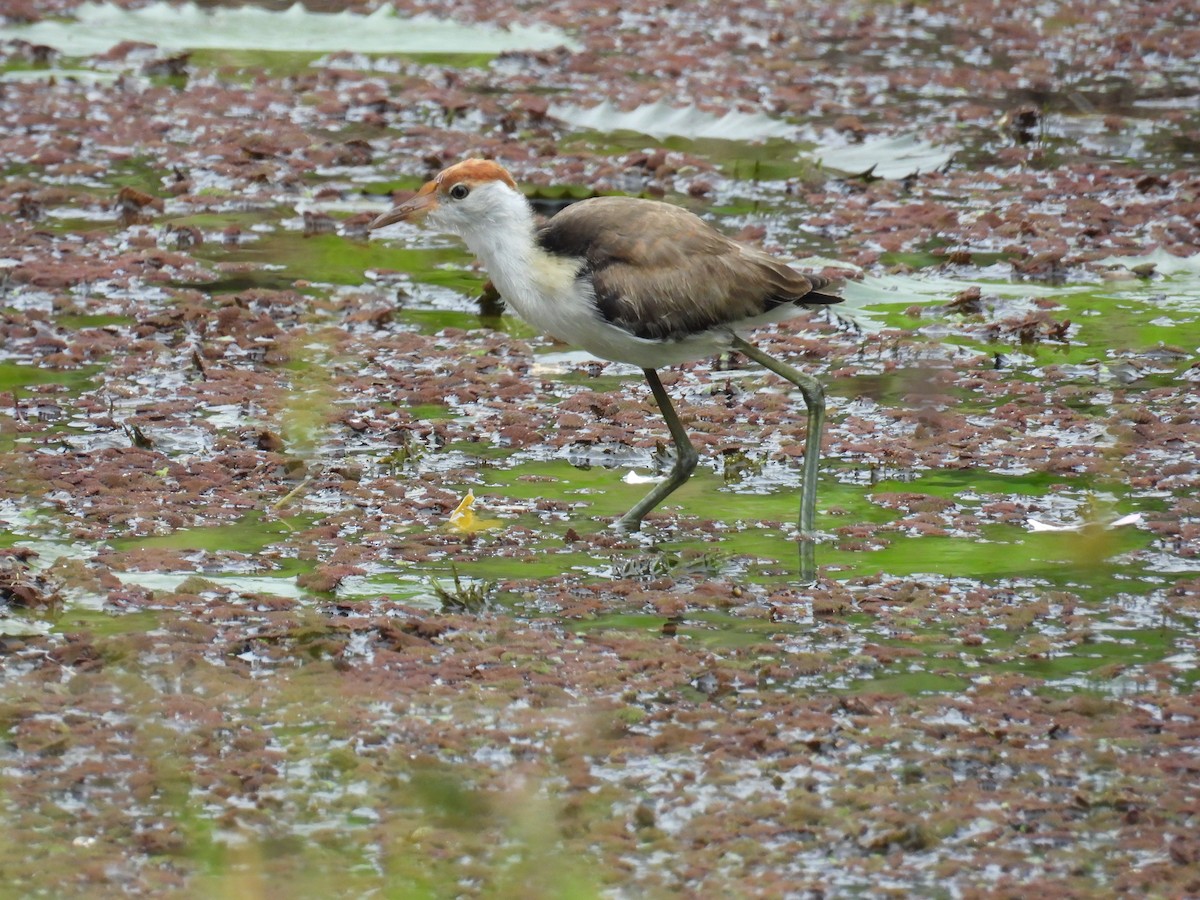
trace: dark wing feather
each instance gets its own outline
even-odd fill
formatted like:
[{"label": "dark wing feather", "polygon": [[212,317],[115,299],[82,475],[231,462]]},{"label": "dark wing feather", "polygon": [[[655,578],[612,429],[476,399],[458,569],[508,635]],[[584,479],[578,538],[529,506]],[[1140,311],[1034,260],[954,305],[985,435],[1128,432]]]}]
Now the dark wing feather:
[{"label": "dark wing feather", "polygon": [[605,319],[638,336],[653,339],[672,339],[722,326],[735,326],[765,315],[783,303],[824,304],[840,302],[842,298],[819,292],[830,283],[824,277],[802,274],[758,250],[729,239],[686,210],[661,202],[614,197],[589,199],[563,209],[537,233],[538,244],[551,253],[583,259],[582,276],[591,278],[599,311]]}]

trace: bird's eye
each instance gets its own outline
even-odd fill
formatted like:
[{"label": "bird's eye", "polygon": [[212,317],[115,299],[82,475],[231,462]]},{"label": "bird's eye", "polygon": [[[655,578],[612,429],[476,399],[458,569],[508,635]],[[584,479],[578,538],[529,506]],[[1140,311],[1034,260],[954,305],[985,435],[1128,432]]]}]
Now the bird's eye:
[{"label": "bird's eye", "polygon": [[452,186],[449,192],[450,197],[457,200],[465,199],[468,195],[470,190],[465,184],[459,183]]}]

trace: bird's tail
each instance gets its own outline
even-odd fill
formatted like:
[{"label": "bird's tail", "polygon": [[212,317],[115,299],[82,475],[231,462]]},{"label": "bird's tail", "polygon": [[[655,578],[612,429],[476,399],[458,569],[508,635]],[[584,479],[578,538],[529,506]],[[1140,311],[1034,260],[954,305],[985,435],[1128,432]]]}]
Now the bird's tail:
[{"label": "bird's tail", "polygon": [[843,297],[837,295],[821,292],[814,291],[805,295],[800,301],[804,305],[826,305],[840,303],[844,301]]},{"label": "bird's tail", "polygon": [[825,291],[827,287],[837,291],[840,281],[821,275],[809,274],[805,276],[812,285],[812,289],[801,297],[798,302],[805,305],[827,305],[843,302],[844,298],[830,291]]}]

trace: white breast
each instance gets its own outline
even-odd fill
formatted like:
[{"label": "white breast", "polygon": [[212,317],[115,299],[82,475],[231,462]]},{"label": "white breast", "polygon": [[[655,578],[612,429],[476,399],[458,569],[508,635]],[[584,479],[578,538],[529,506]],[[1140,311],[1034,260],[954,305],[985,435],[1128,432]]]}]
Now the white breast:
[{"label": "white breast", "polygon": [[600,358],[629,364],[645,369],[652,369],[716,355],[728,349],[732,335],[728,329],[719,329],[695,334],[679,340],[663,341],[640,338],[605,320],[598,311],[594,296],[586,278],[576,278],[580,262],[539,254],[527,272],[527,277],[506,285],[500,272],[489,273],[512,313],[539,331],[582,349]]},{"label": "white breast", "polygon": [[583,349],[599,357],[649,369],[712,356],[728,348],[733,333],[724,328],[703,332],[678,340],[659,341],[640,338],[606,321],[600,314],[587,278],[578,277],[583,267],[583,260],[549,254],[534,242],[532,212],[522,195],[497,184],[478,187],[472,196],[488,202],[487,215],[456,229],[482,263],[510,311],[539,331]]}]

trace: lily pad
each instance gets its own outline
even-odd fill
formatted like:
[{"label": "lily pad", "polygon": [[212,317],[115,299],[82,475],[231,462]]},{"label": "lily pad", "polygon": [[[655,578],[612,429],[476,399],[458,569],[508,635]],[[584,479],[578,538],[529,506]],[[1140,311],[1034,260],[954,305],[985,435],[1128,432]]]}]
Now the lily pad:
[{"label": "lily pad", "polygon": [[657,138],[673,136],[741,141],[755,141],[773,137],[794,138],[797,130],[794,126],[759,113],[744,113],[734,109],[719,116],[699,109],[695,106],[677,107],[663,101],[639,106],[633,110],[623,111],[607,100],[595,106],[587,107],[554,103],[548,110],[549,115],[577,128],[604,132],[633,131]]},{"label": "lily pad", "polygon": [[924,172],[935,171],[947,165],[959,149],[953,146],[938,146],[924,141],[911,134],[868,140],[853,146],[837,148],[818,159],[823,167],[852,175],[868,175],[878,178],[897,179]]},{"label": "lily pad", "polygon": [[88,2],[79,6],[72,21],[44,21],[26,26],[11,26],[3,30],[7,37],[53,46],[68,54],[81,56],[101,53],[122,41],[140,41],[166,48],[328,52],[351,50],[363,53],[499,53],[518,50],[540,50],[563,46],[578,48],[562,31],[542,26],[513,26],[506,28],[459,24],[426,15],[404,16],[387,4],[367,16],[345,11],[334,14],[311,13],[298,3],[279,12],[249,6],[206,10],[193,3],[174,5],[160,2],[130,11],[111,4]]},{"label": "lily pad", "polygon": [[116,73],[100,72],[83,69],[37,69],[33,70],[16,70],[0,73],[0,82],[42,82],[54,79],[62,81],[72,81],[84,84],[100,84],[109,85],[115,83],[119,77]]},{"label": "lily pad", "polygon": [[[601,132],[632,131],[658,139],[669,137],[755,142],[771,139],[799,141],[800,127],[760,113],[746,113],[733,109],[719,116],[693,106],[679,107],[662,100],[626,111],[607,100],[590,107],[555,103],[547,110],[550,116],[578,129]],[[941,168],[951,161],[958,147],[933,145],[910,134],[865,141],[857,145],[839,148],[815,159],[820,165],[835,171],[878,178],[896,179]]]},{"label": "lily pad", "polygon": [[1200,254],[1181,256],[1170,253],[1160,247],[1140,256],[1114,256],[1096,261],[1100,265],[1121,266],[1132,270],[1140,266],[1152,266],[1154,272],[1164,275],[1173,275],[1178,274],[1195,275],[1200,274]]}]

